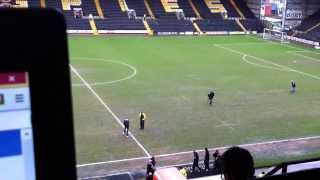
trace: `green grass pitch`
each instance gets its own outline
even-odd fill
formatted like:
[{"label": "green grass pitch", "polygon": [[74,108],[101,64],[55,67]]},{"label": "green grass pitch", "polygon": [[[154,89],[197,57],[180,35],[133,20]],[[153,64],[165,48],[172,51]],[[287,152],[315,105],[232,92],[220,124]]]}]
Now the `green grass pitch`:
[{"label": "green grass pitch", "polygon": [[[69,37],[71,64],[92,87],[101,98],[120,119],[127,117],[131,120],[131,129],[133,133],[146,149],[153,154],[173,153],[208,147],[212,148],[222,146],[319,135],[320,129],[320,95],[320,55],[317,51],[296,46],[269,42],[250,36],[186,37]],[[145,154],[133,140],[122,135],[122,129],[112,116],[73,72],[73,98],[77,155],[78,164],[145,156]],[[143,132],[139,130],[138,112],[145,111],[147,115],[146,128]],[[213,89],[216,93],[216,98],[213,106],[207,105],[207,93]],[[297,92],[293,94],[288,93],[291,79],[297,83]]]}]

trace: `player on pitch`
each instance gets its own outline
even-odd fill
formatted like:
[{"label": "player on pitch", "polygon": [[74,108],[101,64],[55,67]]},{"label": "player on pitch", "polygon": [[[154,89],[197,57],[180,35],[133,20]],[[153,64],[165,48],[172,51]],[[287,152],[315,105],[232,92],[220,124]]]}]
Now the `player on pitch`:
[{"label": "player on pitch", "polygon": [[212,105],[214,96],[215,96],[215,93],[212,91],[210,91],[208,95],[209,104]]},{"label": "player on pitch", "polygon": [[143,130],[144,128],[145,123],[146,115],[144,112],[140,112],[139,114],[140,124],[140,130]]},{"label": "player on pitch", "polygon": [[129,135],[129,119],[127,118],[125,118],[123,122],[124,127],[123,134],[126,134],[127,138]]},{"label": "player on pitch", "polygon": [[296,89],[296,84],[292,79],[291,81],[291,88],[290,92],[293,93],[295,93]]}]

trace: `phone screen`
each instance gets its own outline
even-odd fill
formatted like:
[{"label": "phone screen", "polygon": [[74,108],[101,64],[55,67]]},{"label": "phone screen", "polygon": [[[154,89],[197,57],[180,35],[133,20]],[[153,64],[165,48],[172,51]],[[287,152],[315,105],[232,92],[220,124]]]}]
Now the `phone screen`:
[{"label": "phone screen", "polygon": [[28,72],[9,72],[7,73],[0,73],[0,179],[3,180],[11,179],[28,180],[35,180],[35,168],[34,151],[32,130],[31,115],[30,95],[28,79]]}]

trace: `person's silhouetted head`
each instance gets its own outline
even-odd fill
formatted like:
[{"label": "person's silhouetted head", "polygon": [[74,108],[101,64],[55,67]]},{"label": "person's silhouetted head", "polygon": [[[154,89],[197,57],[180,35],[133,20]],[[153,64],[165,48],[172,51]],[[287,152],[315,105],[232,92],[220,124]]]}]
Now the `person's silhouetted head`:
[{"label": "person's silhouetted head", "polygon": [[247,180],[254,177],[254,163],[253,158],[248,150],[238,147],[232,147],[227,150],[227,151],[223,153],[222,158],[222,169],[225,179],[226,180]]}]

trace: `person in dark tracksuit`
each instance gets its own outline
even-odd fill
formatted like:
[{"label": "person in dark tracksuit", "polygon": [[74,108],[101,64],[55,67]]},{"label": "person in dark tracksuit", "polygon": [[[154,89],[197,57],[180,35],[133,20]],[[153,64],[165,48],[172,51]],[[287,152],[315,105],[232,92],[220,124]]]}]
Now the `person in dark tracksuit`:
[{"label": "person in dark tracksuit", "polygon": [[129,119],[127,118],[125,118],[123,122],[124,127],[123,134],[125,134],[128,138],[129,134]]},{"label": "person in dark tracksuit", "polygon": [[221,165],[222,161],[221,163],[220,153],[217,149],[213,154],[214,162],[214,168],[217,172],[221,172]]},{"label": "person in dark tracksuit", "polygon": [[208,149],[209,148],[205,148],[205,156],[204,160],[205,170],[208,171],[209,169],[210,155]]},{"label": "person in dark tracksuit", "polygon": [[296,89],[296,84],[292,79],[291,84],[291,88],[290,92],[293,93],[295,93]]},{"label": "person in dark tracksuit", "polygon": [[219,151],[217,149],[213,154],[214,161],[216,161],[220,155]]},{"label": "person in dark tracksuit", "polygon": [[215,93],[212,91],[210,91],[208,95],[209,104],[212,105],[214,96],[215,96]]},{"label": "person in dark tracksuit", "polygon": [[197,152],[195,151],[193,151],[194,155],[194,158],[192,167],[192,171],[195,172],[195,168],[197,168],[200,172],[199,161],[199,156]]},{"label": "person in dark tracksuit", "polygon": [[140,112],[139,114],[140,124],[140,129],[143,130],[144,128],[145,123],[146,115],[144,112]]},{"label": "person in dark tracksuit", "polygon": [[150,159],[150,161],[154,168],[155,168],[156,163],[155,158],[153,155]]},{"label": "person in dark tracksuit", "polygon": [[155,173],[155,168],[151,159],[150,159],[148,163],[147,164],[146,180],[152,180],[153,179],[154,171]]}]

